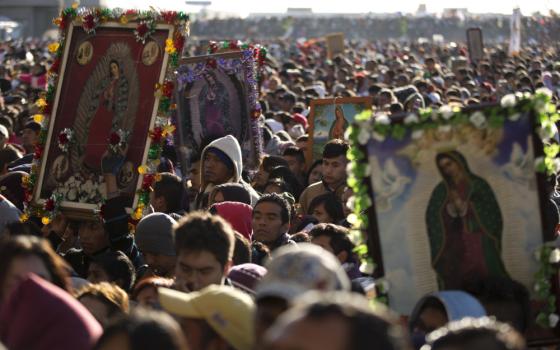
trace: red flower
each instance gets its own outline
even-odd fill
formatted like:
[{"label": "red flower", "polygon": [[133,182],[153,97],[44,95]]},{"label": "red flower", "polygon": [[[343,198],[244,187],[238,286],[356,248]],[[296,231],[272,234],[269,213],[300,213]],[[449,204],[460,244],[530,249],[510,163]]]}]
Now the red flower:
[{"label": "red flower", "polygon": [[32,193],[26,188],[25,187],[24,194],[24,200],[27,204],[28,203],[31,201],[32,197]]},{"label": "red flower", "polygon": [[235,41],[231,41],[229,44],[229,48],[232,49],[237,49],[239,48],[236,42]]},{"label": "red flower", "polygon": [[58,137],[58,139],[59,143],[63,145],[69,142],[69,140],[67,134],[63,132],[61,132]]},{"label": "red flower", "polygon": [[184,46],[184,37],[177,32],[176,35],[176,37],[174,41],[174,45],[177,51],[177,52],[181,53]]},{"label": "red flower", "polygon": [[58,73],[60,68],[60,60],[58,57],[52,64],[49,71],[52,73]]},{"label": "red flower", "polygon": [[169,23],[170,24],[174,22],[177,15],[178,14],[174,11],[163,11],[162,10],[161,15],[165,22]]},{"label": "red flower", "polygon": [[163,95],[169,98],[171,98],[171,96],[173,92],[174,86],[173,82],[169,81],[167,81],[163,84],[162,89],[162,91]]},{"label": "red flower", "polygon": [[217,67],[217,63],[215,59],[210,59],[207,61],[207,65],[211,68],[215,69]]},{"label": "red flower", "polygon": [[113,132],[112,134],[111,132],[109,139],[109,143],[112,145],[117,145],[121,142],[121,138],[119,134],[117,132]]},{"label": "red flower", "polygon": [[216,42],[211,42],[209,45],[209,49],[211,53],[215,53],[218,49],[218,46]]},{"label": "red flower", "polygon": [[125,14],[125,15],[129,16],[133,16],[137,14],[137,11],[132,9],[130,9],[126,11]]},{"label": "red flower", "polygon": [[83,26],[86,31],[90,30],[95,28],[95,16],[92,14],[87,14],[87,15],[83,17]]},{"label": "red flower", "polygon": [[40,159],[42,157],[44,149],[41,146],[37,145],[36,147],[35,145],[34,159]]},{"label": "red flower", "polygon": [[156,127],[151,133],[151,138],[153,143],[160,143],[161,141],[163,131],[161,127]]},{"label": "red flower", "polygon": [[53,199],[51,198],[50,198],[45,202],[44,209],[47,211],[53,211],[55,207],[55,203]]},{"label": "red flower", "polygon": [[148,27],[146,23],[141,23],[136,27],[137,34],[140,38],[144,38],[148,32]]},{"label": "red flower", "polygon": [[142,187],[142,189],[146,191],[150,190],[151,187],[155,179],[154,175],[152,174],[146,174],[144,177]]}]

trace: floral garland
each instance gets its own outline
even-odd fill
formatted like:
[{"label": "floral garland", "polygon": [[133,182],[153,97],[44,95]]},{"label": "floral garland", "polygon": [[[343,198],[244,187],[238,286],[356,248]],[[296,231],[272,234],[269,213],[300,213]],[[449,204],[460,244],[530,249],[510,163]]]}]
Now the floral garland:
[{"label": "floral garland", "polygon": [[[375,266],[364,237],[365,231],[369,224],[366,212],[373,204],[369,194],[368,181],[371,171],[367,163],[366,146],[371,139],[381,142],[388,138],[402,140],[410,130],[412,138],[420,138],[427,129],[449,130],[454,126],[468,124],[480,129],[501,127],[507,118],[511,121],[517,121],[523,112],[535,111],[536,119],[536,132],[543,144],[544,156],[535,159],[535,170],[550,176],[560,173],[560,146],[555,138],[558,132],[555,125],[560,119],[556,106],[551,101],[551,93],[545,89],[539,89],[535,95],[517,93],[504,96],[499,106],[489,108],[485,114],[480,111],[468,114],[457,107],[443,106],[438,110],[426,109],[421,110],[418,115],[410,114],[400,123],[395,123],[386,115],[376,115],[373,119],[371,111],[367,111],[357,116],[354,124],[347,129],[345,137],[352,144],[347,155],[349,161],[348,170],[348,184],[355,194],[349,201],[353,211],[347,219],[352,225],[351,238],[356,245],[356,251],[362,262],[362,271],[372,272]],[[560,260],[560,249],[556,248],[553,241],[543,245],[536,254],[539,264],[539,270],[535,275],[534,287],[538,298],[546,304],[537,317],[537,323],[543,327],[555,327],[560,318],[556,313],[556,297],[552,295],[550,279],[557,273]],[[381,280],[383,294],[389,289],[388,282]],[[386,300],[386,296],[382,295],[382,299]]]},{"label": "floral garland", "polygon": [[266,62],[267,55],[268,51],[264,46],[245,43],[237,40],[233,40],[231,41],[222,41],[220,42],[210,41],[208,49],[208,54],[216,54],[220,49],[236,51],[248,51],[248,50],[253,52],[253,57],[256,61],[258,68],[259,80],[263,68]]},{"label": "floral garland", "polygon": [[[29,176],[22,177],[22,186],[24,190],[24,211],[20,218],[23,223],[33,216],[41,217],[43,224],[48,224],[58,212],[65,194],[57,190],[42,206],[32,203],[33,196],[46,141],[48,128],[59,78],[59,73],[69,27],[71,23],[79,23],[87,34],[94,35],[100,24],[111,21],[125,25],[132,21],[139,22],[134,32],[137,41],[144,43],[153,34],[158,23],[170,24],[175,27],[173,38],[167,39],[165,51],[170,57],[163,85],[166,89],[156,86],[156,97],[159,97],[159,106],[154,129],[150,132],[151,138],[147,164],[140,166],[139,173],[144,176],[143,184],[150,184],[138,190],[138,201],[131,218],[131,223],[135,224],[142,216],[149,203],[149,193],[152,184],[157,178],[157,167],[165,137],[172,134],[174,129],[170,122],[170,112],[176,108],[171,102],[173,91],[174,71],[177,67],[189,30],[189,16],[183,12],[169,11],[146,11],[99,8],[78,8],[76,3],[71,7],[63,9],[58,17],[52,21],[59,29],[59,41],[48,46],[49,51],[54,55],[54,60],[48,71],[48,88],[35,103],[40,113],[32,118],[42,126],[38,142],[35,147],[34,157]],[[75,190],[77,201],[86,201],[100,198],[100,203],[106,194],[99,181],[95,179],[77,187],[67,186],[68,191]],[[115,151],[126,146],[127,131],[117,130],[110,135],[110,148]],[[74,134],[71,129],[64,129],[58,136],[58,145],[63,151],[68,149],[73,142]],[[93,189],[90,195],[84,197],[82,186]],[[103,204],[97,213],[103,216]]]},{"label": "floral garland", "polygon": [[[241,49],[242,59],[208,58],[205,62],[197,63],[194,67],[184,66],[179,67],[177,74],[177,80],[180,86],[182,87],[197,80],[202,78],[205,72],[210,69],[219,69],[229,74],[236,74],[243,70],[248,87],[248,96],[251,119],[251,130],[255,149],[258,157],[260,158],[263,151],[262,136],[262,132],[259,126],[258,120],[261,114],[261,107],[258,101],[258,83],[256,77],[256,71],[255,56],[259,56],[258,52],[265,48],[260,47],[256,48],[251,45],[240,44],[238,47]],[[217,49],[213,50],[213,46],[211,42],[210,54],[218,51]],[[266,49],[263,54],[266,55]]]}]

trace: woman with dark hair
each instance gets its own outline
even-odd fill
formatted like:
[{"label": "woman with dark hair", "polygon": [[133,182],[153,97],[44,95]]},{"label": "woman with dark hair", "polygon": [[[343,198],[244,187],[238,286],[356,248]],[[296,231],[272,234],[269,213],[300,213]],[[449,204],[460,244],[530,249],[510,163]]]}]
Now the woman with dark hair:
[{"label": "woman with dark hair", "polygon": [[508,277],[507,273],[501,257],[501,243],[503,228],[503,220],[499,204],[491,187],[485,180],[471,172],[467,162],[462,154],[456,151],[451,151],[437,154],[436,164],[443,180],[436,186],[432,193],[425,216],[431,251],[432,266],[436,272],[440,289],[460,289],[465,282],[488,277]]},{"label": "woman with dark hair", "polygon": [[128,293],[131,291],[135,281],[135,269],[129,258],[122,251],[108,251],[93,257],[89,266],[88,273],[88,281],[92,283],[109,282],[116,284]]},{"label": "woman with dark hair", "polygon": [[319,223],[330,223],[337,224],[344,219],[344,213],[343,209],[342,204],[336,196],[332,193],[325,193],[314,198],[311,203],[307,214],[312,216],[316,218]]},{"label": "woman with dark hair", "polygon": [[322,180],[322,159],[318,159],[313,163],[309,169],[306,177],[307,183],[308,186]]},{"label": "woman with dark hair", "polygon": [[15,236],[5,236],[0,239],[0,305],[5,302],[13,290],[18,286],[19,282],[23,279],[30,273],[34,273],[39,276],[57,286],[69,292],[72,292],[71,282],[69,273],[70,269],[62,258],[57,255],[46,240],[38,237],[32,236],[17,235]]}]

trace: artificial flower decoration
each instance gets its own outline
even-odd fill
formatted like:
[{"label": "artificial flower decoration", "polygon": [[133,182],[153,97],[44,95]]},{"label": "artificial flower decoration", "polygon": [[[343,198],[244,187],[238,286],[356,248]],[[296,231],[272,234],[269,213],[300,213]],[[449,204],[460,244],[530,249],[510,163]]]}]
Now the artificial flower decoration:
[{"label": "artificial flower decoration", "polygon": [[68,128],[65,128],[59,133],[58,138],[58,146],[61,150],[62,152],[67,153],[71,144],[74,142],[74,131]]}]

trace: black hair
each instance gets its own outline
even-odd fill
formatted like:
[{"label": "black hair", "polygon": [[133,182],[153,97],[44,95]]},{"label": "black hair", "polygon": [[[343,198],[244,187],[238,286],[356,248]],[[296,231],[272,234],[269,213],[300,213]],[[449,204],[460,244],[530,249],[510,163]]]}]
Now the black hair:
[{"label": "black hair", "polygon": [[108,281],[116,284],[128,293],[131,291],[135,281],[135,269],[129,258],[121,251],[109,251],[92,257],[91,263],[99,265],[107,274],[110,280]]},{"label": "black hair", "polygon": [[304,164],[305,162],[305,155],[303,150],[295,146],[289,146],[284,150],[283,155],[284,156],[291,156],[296,158],[300,163]]},{"label": "black hair", "polygon": [[212,215],[207,212],[200,211],[191,213],[181,219],[174,227],[175,235],[175,244],[177,255],[182,251],[193,252],[207,251],[214,255],[217,261],[224,267],[232,259],[235,242],[235,234],[229,223],[217,215]]},{"label": "black hair", "polygon": [[146,350],[159,348],[173,350],[183,350],[187,349],[187,343],[179,325],[171,316],[163,312],[141,308],[135,308],[131,315],[120,318],[108,326],[94,348],[98,350],[104,348],[114,336],[124,334],[128,340],[130,349]]},{"label": "black hair", "polygon": [[242,235],[238,232],[235,232],[235,244],[233,256],[233,265],[238,265],[246,263],[251,263],[251,257],[252,251],[250,242]]},{"label": "black hair", "polygon": [[333,224],[318,224],[312,228],[309,232],[309,234],[312,239],[317,237],[326,236],[330,238],[330,245],[333,250],[334,254],[337,255],[342,252],[347,252],[348,258],[350,259],[353,257],[355,245],[352,242],[349,237],[349,230],[345,227]]},{"label": "black hair", "polygon": [[[309,168],[307,173],[306,176],[306,182],[309,182],[309,176],[310,176],[314,169],[318,166],[322,166],[323,159],[318,159],[316,160],[315,160]],[[309,183],[308,183],[308,185],[312,185]]]},{"label": "black hair", "polygon": [[280,156],[267,156],[263,158],[262,163],[263,168],[266,172],[270,173],[273,168],[279,166],[283,166],[288,167],[288,164],[286,160]]},{"label": "black hair", "polygon": [[273,203],[277,205],[281,208],[281,217],[283,225],[290,222],[290,206],[288,202],[284,197],[280,195],[275,193],[267,194],[260,197],[260,198],[254,206],[255,210],[259,204],[264,203]]},{"label": "black hair", "polygon": [[322,204],[323,204],[324,208],[327,213],[332,219],[334,223],[338,223],[344,219],[344,213],[342,204],[335,194],[331,193],[325,193],[314,198],[311,202],[309,206],[307,214],[312,215],[315,208]]},{"label": "black hair", "polygon": [[171,173],[160,173],[161,178],[160,181],[155,182],[154,189],[154,194],[156,198],[161,197],[165,198],[167,212],[178,212],[182,210],[182,205],[183,183],[180,177]]},{"label": "black hair", "polygon": [[294,174],[290,170],[287,166],[277,166],[269,171],[269,179],[280,179],[288,186],[287,191],[293,195],[296,200],[298,200],[300,196],[304,189],[299,182]]},{"label": "black hair", "polygon": [[322,155],[323,159],[328,158],[328,159],[335,158],[341,156],[346,156],[349,149],[349,145],[346,141],[339,139],[333,139],[326,144],[323,150],[323,154]]}]

